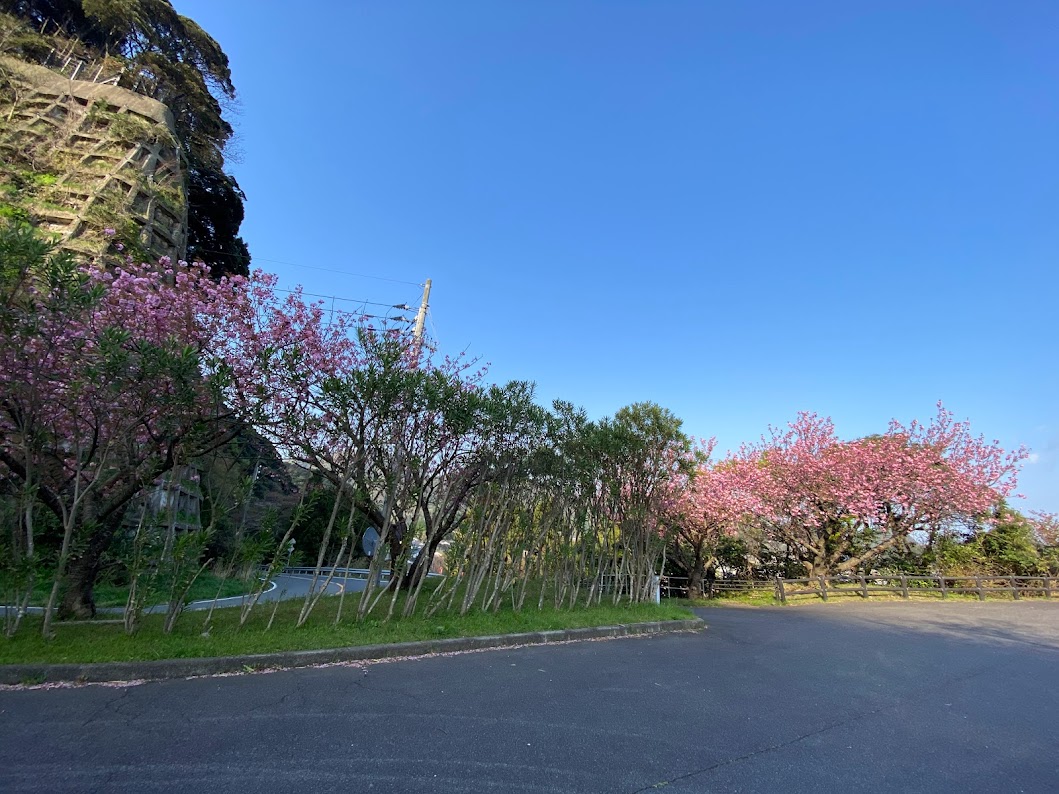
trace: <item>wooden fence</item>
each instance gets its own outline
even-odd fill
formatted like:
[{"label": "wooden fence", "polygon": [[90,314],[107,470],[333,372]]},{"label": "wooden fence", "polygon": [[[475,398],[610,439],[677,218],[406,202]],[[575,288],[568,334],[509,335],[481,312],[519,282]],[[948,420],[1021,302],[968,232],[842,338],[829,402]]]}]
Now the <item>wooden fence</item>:
[{"label": "wooden fence", "polygon": [[[747,580],[717,579],[712,582],[704,581],[703,586],[709,597],[725,594],[772,591],[776,599],[783,603],[801,596],[811,596],[827,601],[831,597],[854,596],[867,599],[871,593],[884,593],[908,599],[913,595],[936,595],[943,599],[952,594],[974,594],[983,602],[989,594],[1003,594],[1019,601],[1024,597],[1051,597],[1059,594],[1059,577],[1045,576],[998,576],[987,574],[960,576],[898,575],[821,576],[801,579]],[[687,580],[683,577],[662,577],[661,587],[662,597],[687,597]]]},{"label": "wooden fence", "polygon": [[[703,579],[703,588],[709,598],[717,595],[754,592],[767,592],[772,593],[775,589],[775,582],[771,580],[717,579],[712,581]],[[661,596],[665,598],[686,598],[688,594],[688,577],[681,577],[663,576],[660,584]]]},{"label": "wooden fence", "polygon": [[861,575],[855,577],[843,576],[821,576],[803,579],[776,579],[775,584],[776,597],[784,604],[789,598],[806,595],[818,597],[825,601],[834,596],[858,596],[867,599],[870,593],[897,594],[907,600],[914,594],[936,593],[943,599],[952,594],[974,594],[983,602],[989,594],[1006,594],[1019,601],[1024,596],[1051,597],[1059,582],[1054,576],[1003,576],[985,575],[951,576],[921,576],[900,574],[895,576]]}]

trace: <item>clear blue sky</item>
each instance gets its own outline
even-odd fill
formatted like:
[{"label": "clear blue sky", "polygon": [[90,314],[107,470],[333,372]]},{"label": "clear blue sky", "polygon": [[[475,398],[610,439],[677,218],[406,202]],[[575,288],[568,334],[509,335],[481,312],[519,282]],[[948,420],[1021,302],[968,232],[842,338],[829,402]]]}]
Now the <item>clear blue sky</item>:
[{"label": "clear blue sky", "polygon": [[1059,289],[1059,2],[868,0],[680,1],[290,2],[286,0],[175,0],[175,6],[210,32],[228,53],[239,98],[235,174],[248,195],[244,232],[256,264],[312,292],[387,303],[418,303],[420,282],[433,278],[430,329],[445,352],[466,351],[491,363],[492,380],[533,379],[543,402],[563,397],[602,417],[633,401],[652,400],[672,409],[695,436],[717,436],[723,452],[806,410],[829,415],[847,438],[884,430],[889,419],[930,418],[939,399],[980,433],[1035,452],[1020,481],[1030,509],[1059,510],[1059,376],[1055,312]]}]

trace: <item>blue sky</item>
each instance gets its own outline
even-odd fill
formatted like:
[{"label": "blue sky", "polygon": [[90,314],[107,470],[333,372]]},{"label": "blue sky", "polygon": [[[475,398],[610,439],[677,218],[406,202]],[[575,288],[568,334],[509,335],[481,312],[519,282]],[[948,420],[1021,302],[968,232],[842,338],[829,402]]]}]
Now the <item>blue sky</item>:
[{"label": "blue sky", "polygon": [[883,430],[890,419],[928,419],[939,399],[980,433],[1035,453],[1022,476],[1023,507],[1059,511],[1059,375],[1055,315],[1059,245],[1059,3],[785,0],[734,3],[715,1],[319,2],[295,5],[285,0],[175,0],[174,5],[212,34],[229,55],[239,98],[235,174],[248,196],[243,232],[257,265],[315,293],[386,303],[418,303],[421,281],[433,279],[430,330],[445,352],[466,351],[491,363],[491,380],[535,380],[541,402],[567,398],[598,418],[634,401],[653,400],[673,410],[695,436],[717,436],[722,451],[793,419],[800,409],[830,415],[847,438]]}]

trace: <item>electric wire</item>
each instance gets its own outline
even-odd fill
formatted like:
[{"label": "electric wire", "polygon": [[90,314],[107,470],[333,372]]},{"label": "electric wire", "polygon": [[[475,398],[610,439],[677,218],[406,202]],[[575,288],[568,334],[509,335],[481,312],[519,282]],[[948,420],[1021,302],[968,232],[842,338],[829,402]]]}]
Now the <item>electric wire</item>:
[{"label": "electric wire", "polygon": [[433,318],[433,311],[428,308],[427,315],[428,320],[429,320],[433,338],[435,344],[439,347],[441,346],[440,338]]},{"label": "electric wire", "polygon": [[[381,306],[389,308],[395,308],[407,310],[411,310],[407,303],[399,304],[394,304],[375,301],[365,300],[301,291],[300,294],[308,297],[312,297],[335,301],[340,301],[357,305],[362,305]],[[286,294],[297,294],[298,290],[290,290],[276,287],[274,291]]]},{"label": "electric wire", "polygon": [[[333,303],[339,301],[360,306],[377,306],[408,311],[415,310],[408,301],[396,304],[303,291],[299,294],[308,297],[331,301],[331,306],[327,311],[332,317],[336,314],[364,319],[377,319],[395,322],[414,322],[414,319],[405,317],[387,317],[336,308]],[[367,278],[382,281],[420,287],[425,285],[411,281],[353,273],[348,271],[320,267],[261,257],[251,257],[264,261],[336,273],[353,277]],[[292,290],[276,287],[274,291],[285,294],[296,294],[297,290]],[[202,251],[222,254],[226,252],[203,248]],[[367,330],[382,330],[368,327]]]},{"label": "electric wire", "polygon": [[[259,256],[251,253],[251,262],[261,261],[301,268],[341,274],[346,276],[376,280],[422,287],[424,284],[411,281],[358,273],[332,268],[309,265]],[[209,253],[222,254],[230,254],[230,252],[201,248],[200,251]]]}]

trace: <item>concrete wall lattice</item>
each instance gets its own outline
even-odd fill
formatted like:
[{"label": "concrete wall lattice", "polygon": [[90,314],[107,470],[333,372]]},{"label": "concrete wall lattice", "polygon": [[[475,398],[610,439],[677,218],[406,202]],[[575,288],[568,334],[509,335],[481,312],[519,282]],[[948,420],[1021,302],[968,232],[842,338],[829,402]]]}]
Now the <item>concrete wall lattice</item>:
[{"label": "concrete wall lattice", "polygon": [[0,199],[10,212],[23,212],[36,227],[55,236],[61,247],[79,255],[94,257],[104,252],[109,244],[102,231],[107,226],[118,228],[127,238],[134,233],[141,248],[151,257],[183,258],[187,240],[186,170],[175,134],[174,118],[164,104],[126,89],[85,80],[72,80],[45,68],[0,55],[0,191]]}]

